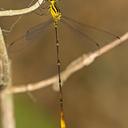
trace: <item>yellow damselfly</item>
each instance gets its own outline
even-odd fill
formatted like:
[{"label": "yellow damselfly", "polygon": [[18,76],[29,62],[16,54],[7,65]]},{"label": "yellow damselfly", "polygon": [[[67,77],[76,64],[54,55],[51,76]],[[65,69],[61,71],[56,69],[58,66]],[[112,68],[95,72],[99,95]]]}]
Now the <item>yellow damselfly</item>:
[{"label": "yellow damselfly", "polygon": [[65,121],[64,114],[63,102],[63,98],[62,85],[61,76],[60,71],[61,73],[61,67],[60,67],[61,65],[59,51],[60,50],[59,47],[58,32],[57,27],[58,29],[58,23],[60,20],[62,15],[60,11],[60,10],[57,5],[57,1],[55,0],[49,0],[50,6],[49,5],[49,10],[53,19],[55,31],[56,37],[56,44],[57,58],[57,64],[58,78],[59,90],[60,94],[59,98],[60,106],[60,128],[67,128]]},{"label": "yellow damselfly", "polygon": [[[80,24],[80,23],[68,17],[62,15],[62,14],[58,5],[58,1],[56,0],[48,0],[49,6],[49,11],[51,15],[53,23],[55,29],[56,41],[57,63],[58,80],[59,90],[60,96],[59,94],[60,110],[60,128],[67,128],[64,116],[63,99],[62,83],[61,78],[60,71],[61,73],[61,68],[60,55],[59,42],[60,42],[58,38],[58,25],[60,21],[61,23],[61,21],[65,23],[68,27],[73,28],[75,30],[73,26],[69,24],[68,23],[66,20],[69,20],[75,23],[76,24]],[[23,36],[27,36],[26,37],[34,33],[35,31],[36,33],[36,29],[31,29],[27,31],[27,33],[19,38],[15,41],[9,44],[11,45],[8,46],[12,46],[17,41],[25,37]],[[118,38],[117,36],[111,33],[101,29],[97,29],[97,28],[92,26],[86,25],[86,27],[90,27],[90,28],[104,32]],[[85,36],[93,42],[98,46],[99,44],[93,39],[84,33],[78,32],[81,34]],[[51,19],[48,23],[47,21],[46,24],[42,27],[46,27],[47,25],[47,24],[51,23]],[[38,28],[43,24],[39,25],[36,27]]]}]

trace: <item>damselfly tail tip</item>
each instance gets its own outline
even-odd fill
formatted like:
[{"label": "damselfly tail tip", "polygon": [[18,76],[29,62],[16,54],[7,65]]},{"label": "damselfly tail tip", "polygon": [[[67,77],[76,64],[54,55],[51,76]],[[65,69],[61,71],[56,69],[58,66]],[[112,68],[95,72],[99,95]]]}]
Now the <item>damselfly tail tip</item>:
[{"label": "damselfly tail tip", "polygon": [[66,125],[64,117],[64,113],[62,112],[61,113],[60,125],[60,128],[67,128]]}]

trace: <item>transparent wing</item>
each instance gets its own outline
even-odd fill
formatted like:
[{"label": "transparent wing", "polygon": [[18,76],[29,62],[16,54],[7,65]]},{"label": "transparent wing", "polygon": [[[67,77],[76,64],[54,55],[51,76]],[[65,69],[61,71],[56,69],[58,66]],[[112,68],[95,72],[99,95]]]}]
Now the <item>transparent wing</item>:
[{"label": "transparent wing", "polygon": [[13,41],[9,43],[8,42],[7,48],[8,46],[8,51],[11,52],[19,52],[20,49],[20,51],[22,50],[30,44],[30,42],[34,42],[37,38],[38,39],[39,36],[43,34],[46,29],[52,22],[51,18],[50,20],[47,21],[39,24],[31,28],[25,32],[26,33],[22,35]]},{"label": "transparent wing", "polygon": [[90,36],[84,32],[78,29],[77,26],[75,26],[71,24],[64,19],[61,21],[69,28],[75,32],[76,32],[81,35],[85,37],[87,39],[92,43],[96,45],[98,47],[100,47],[99,43],[100,44],[99,42],[98,42]]},{"label": "transparent wing", "polygon": [[48,21],[44,22],[46,23],[41,23],[33,27],[26,31],[26,33],[22,35],[12,42],[8,44],[8,47],[10,47],[18,43],[18,41],[19,41],[25,38],[27,40],[29,40],[33,38],[41,32],[46,28],[47,28],[52,21],[50,20]]},{"label": "transparent wing", "polygon": [[90,25],[82,23],[66,16],[63,16],[62,21],[66,26],[75,32],[77,32],[78,35],[82,35],[83,36],[89,41],[91,41],[88,43],[92,43],[99,47],[103,44],[109,41],[111,40],[109,39],[117,38],[115,39],[120,39],[120,37],[115,34],[113,34],[113,33],[103,29]]},{"label": "transparent wing", "polygon": [[64,16],[62,17],[70,22],[73,22],[74,23],[81,26],[82,27],[91,29],[99,32],[104,33],[115,38],[116,38],[120,39],[121,38],[117,35],[111,32],[101,28],[99,28],[89,24],[82,23],[71,18],[66,16]]}]

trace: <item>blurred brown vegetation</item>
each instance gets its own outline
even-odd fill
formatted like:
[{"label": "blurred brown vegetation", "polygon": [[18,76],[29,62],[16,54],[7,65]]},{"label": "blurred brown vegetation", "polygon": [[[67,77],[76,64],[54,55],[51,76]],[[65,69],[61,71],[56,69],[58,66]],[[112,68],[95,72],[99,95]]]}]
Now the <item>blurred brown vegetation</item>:
[{"label": "blurred brown vegetation", "polygon": [[[68,79],[63,88],[64,98],[65,114],[68,126],[68,128],[128,128],[128,123],[127,119],[128,117],[128,100],[127,102],[128,94],[128,80],[127,76],[128,64],[127,56],[128,52],[128,48],[127,43],[114,49],[108,53],[99,58],[91,65],[81,70]],[[29,83],[38,81],[49,77],[56,74],[55,37],[54,28],[52,24],[49,26],[37,36],[31,39],[27,45],[23,41],[18,44],[14,45],[14,48],[10,50],[9,54],[12,60],[12,65],[13,83],[16,85]],[[64,15],[71,17],[79,21],[87,24],[91,24],[97,27],[106,29],[107,30],[118,35],[121,35],[128,31],[128,19],[127,15],[128,11],[127,4],[128,6],[128,1],[126,0],[82,0],[63,0],[62,3],[62,8]],[[26,94],[15,95],[16,106],[17,112],[17,117],[20,121],[21,125],[26,125],[23,123],[28,123],[27,119],[29,119],[32,112],[34,113],[32,122],[29,121],[30,125],[27,124],[26,127],[32,127],[34,123],[38,120],[42,121],[46,119],[41,117],[37,119],[38,115],[34,118],[36,112],[40,115],[44,115],[43,111],[50,116],[46,122],[49,123],[51,119],[51,121],[56,122],[56,126],[57,128],[59,109],[58,104],[58,94],[53,91],[51,87],[49,87],[33,92],[33,94],[37,100],[37,102],[33,103]],[[84,53],[97,49],[98,48],[80,35],[80,34],[69,29],[63,24],[61,23],[59,31],[60,32],[59,37],[61,41],[61,47],[62,69],[64,69],[71,61]],[[39,23],[47,21],[49,18],[49,13],[47,13],[47,10],[43,10],[46,14],[43,16],[38,16],[33,13],[25,15],[23,17],[18,23],[15,27],[13,31],[6,37],[6,42],[9,43],[13,41],[18,37],[23,34],[26,30]],[[20,1],[14,0],[0,0],[0,8],[11,9],[17,9],[25,7],[32,0],[24,0]],[[94,34],[93,38],[98,38],[97,41],[101,43],[101,46],[108,42],[114,40],[110,36],[89,32],[90,36]],[[5,17],[0,19],[0,23],[3,28],[6,29],[18,18],[16,17]],[[26,108],[28,111],[29,107],[33,110],[24,112]],[[22,127],[18,123],[17,122],[18,128]],[[40,122],[39,128],[43,126]],[[30,106],[34,106],[33,109]],[[24,117],[24,113],[26,116]],[[53,127],[52,125],[49,127]]]}]

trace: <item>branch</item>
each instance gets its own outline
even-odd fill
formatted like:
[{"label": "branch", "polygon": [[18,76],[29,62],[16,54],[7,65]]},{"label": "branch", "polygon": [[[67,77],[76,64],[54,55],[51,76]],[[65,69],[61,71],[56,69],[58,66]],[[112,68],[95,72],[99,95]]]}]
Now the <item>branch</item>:
[{"label": "branch", "polygon": [[[113,49],[113,48],[122,44],[127,40],[128,40],[128,33],[125,34],[119,39],[114,40],[116,41],[111,42],[108,44],[97,50],[93,52],[88,54],[84,54],[80,57],[70,63],[67,67],[61,74],[61,76],[63,83],[74,73],[79,70],[86,66],[90,65],[96,58]],[[22,93],[24,92],[37,90],[41,88],[47,87],[51,85],[55,85],[53,86],[55,90],[58,90],[58,87],[56,86],[57,84],[57,80],[58,82],[57,76],[54,76],[45,80],[40,81],[35,83],[25,85],[21,85],[17,87],[18,86],[12,86],[6,90],[6,93]]]},{"label": "branch", "polygon": [[0,96],[1,110],[1,114],[2,128],[15,128],[15,122],[13,114],[13,99],[12,95],[14,94],[7,94],[6,91],[11,85],[11,79],[10,66],[10,62],[8,57],[6,48],[1,28],[0,29]]},{"label": "branch", "polygon": [[37,0],[37,2],[33,5],[29,7],[23,9],[15,10],[4,10],[0,11],[0,17],[11,16],[21,15],[29,13],[37,9],[44,1],[45,0]]}]

